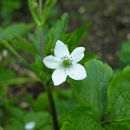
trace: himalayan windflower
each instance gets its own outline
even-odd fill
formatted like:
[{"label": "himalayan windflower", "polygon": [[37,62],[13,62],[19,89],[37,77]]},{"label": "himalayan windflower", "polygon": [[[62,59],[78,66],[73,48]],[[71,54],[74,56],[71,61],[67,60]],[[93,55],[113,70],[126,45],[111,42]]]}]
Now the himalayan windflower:
[{"label": "himalayan windflower", "polygon": [[36,123],[32,121],[25,124],[25,130],[33,130],[36,124],[34,124]]},{"label": "himalayan windflower", "polygon": [[75,48],[71,54],[70,54],[68,49],[67,47],[62,41],[58,40],[56,43],[54,50],[54,52],[55,56],[50,55],[46,57],[43,60],[43,64],[44,62],[45,66],[51,69],[55,69],[52,75],[52,79],[55,86],[57,86],[61,84],[66,81],[67,76],[68,76],[73,79],[76,80],[82,80],[87,77],[86,71],[84,67],[80,64],[78,64],[79,61],[83,59],[84,55],[85,48],[83,47],[79,47]]}]

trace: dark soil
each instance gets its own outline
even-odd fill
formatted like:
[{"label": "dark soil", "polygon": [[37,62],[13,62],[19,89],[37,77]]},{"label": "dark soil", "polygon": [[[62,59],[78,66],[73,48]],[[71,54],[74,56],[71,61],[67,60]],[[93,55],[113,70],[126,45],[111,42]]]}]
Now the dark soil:
[{"label": "dark soil", "polygon": [[110,64],[113,68],[117,67],[118,62],[119,60],[121,45],[124,41],[130,40],[130,0],[63,0],[65,1],[61,0],[59,2],[60,9],[61,7],[62,12],[68,12],[69,14],[69,31],[71,31],[83,25],[88,22],[92,23],[91,24],[88,31],[90,36],[86,36],[81,43],[87,47],[85,48],[92,52],[98,54],[99,58],[103,59],[106,62]]}]

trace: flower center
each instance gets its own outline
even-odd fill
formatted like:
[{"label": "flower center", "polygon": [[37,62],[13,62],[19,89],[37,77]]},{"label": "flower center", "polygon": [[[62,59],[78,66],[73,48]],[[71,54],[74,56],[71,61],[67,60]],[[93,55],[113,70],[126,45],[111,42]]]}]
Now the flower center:
[{"label": "flower center", "polygon": [[64,68],[68,68],[71,64],[71,61],[68,59],[66,59],[62,61],[62,65]]}]

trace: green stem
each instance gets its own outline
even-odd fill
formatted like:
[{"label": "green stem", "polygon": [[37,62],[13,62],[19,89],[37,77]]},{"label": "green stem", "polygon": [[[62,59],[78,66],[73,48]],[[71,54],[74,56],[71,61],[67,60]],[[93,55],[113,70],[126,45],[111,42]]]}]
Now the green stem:
[{"label": "green stem", "polygon": [[[34,5],[32,4],[36,4],[31,0],[28,0],[28,3],[30,11],[34,20],[37,25],[40,25],[40,22],[35,11],[35,8],[33,7]],[[37,2],[36,3],[37,5]]]},{"label": "green stem", "polygon": [[41,16],[42,12],[42,0],[39,0],[39,18]]},{"label": "green stem", "polygon": [[[40,42],[41,54],[43,58],[44,56],[44,48],[43,37],[43,33],[41,25],[38,25],[39,30]],[[41,19],[42,9],[42,0],[39,0],[39,18],[41,21],[40,17]]]},{"label": "green stem", "polygon": [[7,41],[4,41],[2,42],[4,46],[12,52],[17,58],[21,60],[23,64],[24,64],[28,67],[30,67],[24,58],[17,53],[13,47],[9,44],[8,43]]},{"label": "green stem", "polygon": [[[45,87],[48,97],[50,105],[51,112],[53,120],[54,129],[57,130],[59,130],[58,122],[57,117],[55,106],[53,98],[52,91],[50,86],[44,84],[45,86]],[[43,38],[43,34],[41,24],[39,27],[40,42],[41,54],[43,58],[44,56],[44,47]],[[39,17],[41,17],[42,11],[42,0],[39,0]]]},{"label": "green stem", "polygon": [[56,130],[60,130],[59,129],[58,123],[56,110],[53,98],[52,91],[50,86],[46,85],[45,87],[48,97],[50,105],[51,111],[52,116],[53,120],[54,129]]},{"label": "green stem", "polygon": [[16,79],[12,79],[5,81],[0,81],[1,84],[8,84],[10,85],[15,84],[19,84],[26,83],[35,82],[39,81],[37,79],[29,78],[14,78]]},{"label": "green stem", "polygon": [[39,29],[40,42],[41,54],[43,58],[44,56],[44,49],[43,36],[42,28],[40,26]]}]

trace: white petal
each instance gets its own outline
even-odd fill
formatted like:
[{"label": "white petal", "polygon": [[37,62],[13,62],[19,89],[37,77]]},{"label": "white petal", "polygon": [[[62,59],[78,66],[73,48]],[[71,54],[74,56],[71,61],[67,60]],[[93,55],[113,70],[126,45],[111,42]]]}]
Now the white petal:
[{"label": "white petal", "polygon": [[32,122],[27,123],[25,126],[25,130],[32,130],[35,126],[35,122],[32,121]]},{"label": "white petal", "polygon": [[79,64],[74,64],[71,68],[67,70],[67,75],[70,77],[75,80],[82,80],[87,77],[86,71],[84,67],[85,66],[83,66]]},{"label": "white petal", "polygon": [[51,56],[48,56],[43,59],[43,64],[44,62],[45,66],[51,69],[55,69],[59,67],[60,65],[60,59],[57,57],[53,56],[49,55]]},{"label": "white petal", "polygon": [[64,82],[65,82],[67,76],[65,72],[65,70],[61,69],[57,69],[53,72],[52,77],[52,79],[54,83],[55,86],[57,86],[63,83]]},{"label": "white petal", "polygon": [[55,56],[60,58],[65,56],[69,56],[69,51],[67,47],[62,41],[58,40],[56,43],[54,51]]},{"label": "white petal", "polygon": [[76,47],[78,48],[74,49],[72,53],[71,54],[71,55],[73,62],[77,62],[76,63],[80,61],[84,56],[84,54],[85,48],[83,47]]}]

